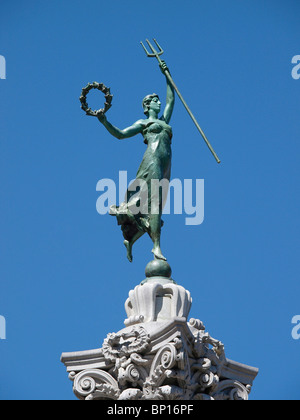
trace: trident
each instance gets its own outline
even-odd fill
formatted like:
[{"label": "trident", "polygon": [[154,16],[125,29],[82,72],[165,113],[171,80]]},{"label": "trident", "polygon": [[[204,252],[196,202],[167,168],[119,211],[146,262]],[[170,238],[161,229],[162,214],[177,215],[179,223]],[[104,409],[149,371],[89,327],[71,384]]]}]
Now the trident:
[{"label": "trident", "polygon": [[[197,121],[184,99],[178,89],[172,78],[168,69],[165,69],[164,72],[169,81],[177,93],[188,113],[192,119],[198,130],[202,136],[208,147],[218,163],[220,163],[221,162],[211,145],[207,138],[205,134],[199,125]],[[155,49],[148,39],[146,39],[146,41],[151,49],[152,53],[149,53],[142,41],[141,44],[143,47],[148,57],[156,57],[160,65],[161,67],[163,63],[160,57],[164,52],[164,51],[155,39],[153,39],[158,49],[158,51]]]}]

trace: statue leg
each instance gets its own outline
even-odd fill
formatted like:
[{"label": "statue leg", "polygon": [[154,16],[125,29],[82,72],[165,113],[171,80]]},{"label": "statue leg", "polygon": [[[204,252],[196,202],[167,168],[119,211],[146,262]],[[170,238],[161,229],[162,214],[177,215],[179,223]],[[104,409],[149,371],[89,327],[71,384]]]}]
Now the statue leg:
[{"label": "statue leg", "polygon": [[162,223],[160,214],[155,214],[157,215],[151,215],[150,220],[150,230],[149,234],[153,242],[153,247],[152,252],[154,255],[156,259],[167,260],[163,255],[160,247],[161,227]]},{"label": "statue leg", "polygon": [[124,242],[124,244],[127,250],[127,257],[130,262],[132,262],[133,258],[132,254],[132,250],[133,244],[146,232],[140,231],[138,231],[133,237],[130,241],[125,239]]}]

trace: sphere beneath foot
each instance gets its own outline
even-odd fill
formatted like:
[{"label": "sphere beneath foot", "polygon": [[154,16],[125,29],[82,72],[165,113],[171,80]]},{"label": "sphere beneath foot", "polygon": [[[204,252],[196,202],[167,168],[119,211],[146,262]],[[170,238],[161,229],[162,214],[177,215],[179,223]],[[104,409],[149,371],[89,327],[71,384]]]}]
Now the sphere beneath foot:
[{"label": "sphere beneath foot", "polygon": [[145,272],[147,278],[154,277],[164,277],[170,279],[172,274],[172,271],[170,266],[167,261],[162,260],[158,259],[155,259],[148,263],[146,267]]}]

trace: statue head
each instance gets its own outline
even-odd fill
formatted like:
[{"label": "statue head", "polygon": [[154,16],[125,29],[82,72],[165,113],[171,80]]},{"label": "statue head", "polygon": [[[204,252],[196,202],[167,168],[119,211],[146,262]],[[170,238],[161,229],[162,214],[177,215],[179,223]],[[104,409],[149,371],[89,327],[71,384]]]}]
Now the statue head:
[{"label": "statue head", "polygon": [[151,102],[153,99],[154,98],[158,98],[159,100],[159,96],[157,94],[153,93],[154,94],[147,95],[143,100],[142,104],[145,116],[146,115],[148,115],[149,111],[149,107]]}]

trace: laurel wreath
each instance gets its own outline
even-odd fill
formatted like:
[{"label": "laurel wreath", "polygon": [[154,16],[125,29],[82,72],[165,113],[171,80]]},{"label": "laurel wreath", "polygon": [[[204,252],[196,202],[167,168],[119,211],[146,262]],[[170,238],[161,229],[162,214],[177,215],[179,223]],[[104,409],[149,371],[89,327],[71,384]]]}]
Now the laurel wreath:
[{"label": "laurel wreath", "polygon": [[[112,106],[111,104],[113,96],[110,92],[110,88],[106,87],[103,83],[92,82],[94,83],[89,83],[87,86],[82,89],[82,93],[79,99],[81,103],[81,110],[82,108],[84,112],[85,110],[86,115],[95,116],[100,112],[106,113],[111,107]],[[105,97],[105,101],[104,108],[101,109],[97,111],[93,111],[88,105],[87,101],[87,97],[88,93],[93,89],[95,89],[99,90],[104,93]]]}]

